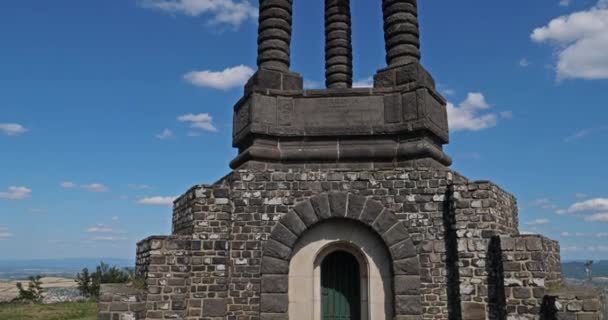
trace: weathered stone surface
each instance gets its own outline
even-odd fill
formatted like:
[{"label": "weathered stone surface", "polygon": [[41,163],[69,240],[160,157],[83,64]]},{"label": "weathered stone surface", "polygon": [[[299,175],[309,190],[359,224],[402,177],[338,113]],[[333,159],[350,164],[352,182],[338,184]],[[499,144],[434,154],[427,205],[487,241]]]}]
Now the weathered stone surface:
[{"label": "weathered stone surface", "polygon": [[397,315],[417,315],[421,314],[422,310],[421,309],[420,296],[416,295],[397,295],[395,303],[396,303],[396,311]]},{"label": "weathered stone surface", "polygon": [[330,217],[331,217],[329,202],[327,194],[321,194],[323,195],[316,196],[311,198],[310,201],[319,219],[326,219]]},{"label": "weathered stone surface", "polygon": [[365,223],[369,225],[372,225],[373,223],[382,212],[385,208],[379,202],[375,201],[367,201],[365,205],[364,209],[361,215],[360,220]]},{"label": "weathered stone surface", "polygon": [[332,217],[345,217],[347,208],[347,193],[341,192],[333,192],[328,195],[329,202],[331,214]]},{"label": "weathered stone surface", "polygon": [[266,294],[261,297],[260,309],[262,313],[282,313],[287,312],[288,308],[288,296],[285,294]]},{"label": "weathered stone surface", "polygon": [[227,304],[225,299],[207,299],[203,301],[203,308],[202,315],[208,317],[221,317],[225,316]]},{"label": "weathered stone surface", "polygon": [[349,193],[348,200],[348,207],[346,216],[349,218],[358,220],[363,210],[366,200],[366,198],[361,196],[357,196],[350,194]]},{"label": "weathered stone surface", "polygon": [[305,224],[308,228],[309,227],[313,225],[317,222],[319,221],[319,219],[316,214],[315,210],[310,202],[311,201],[303,201],[294,206],[294,210]]},{"label": "weathered stone surface", "polygon": [[288,247],[293,247],[295,244],[298,238],[295,234],[281,223],[278,223],[275,227],[273,232],[272,235],[272,239],[273,239],[283,244]]},{"label": "weathered stone surface", "polygon": [[302,220],[296,213],[292,211],[285,215],[283,219],[281,220],[282,224],[283,224],[297,236],[301,235],[307,228],[307,227]]},{"label": "weathered stone surface", "polygon": [[262,278],[262,293],[287,293],[288,287],[288,279],[287,275],[264,275]]},{"label": "weathered stone surface", "polygon": [[486,306],[480,303],[465,302],[464,301],[462,310],[463,318],[463,319],[472,320],[485,320],[486,318]]},{"label": "weathered stone surface", "polygon": [[261,266],[261,270],[262,274],[287,274],[289,270],[288,262],[284,260],[275,258],[268,256],[262,258]]},{"label": "weathered stone surface", "polygon": [[382,235],[386,232],[398,222],[398,220],[396,217],[392,212],[388,210],[384,210],[376,220],[373,225],[374,231],[375,229],[378,234]]},{"label": "weathered stone surface", "polygon": [[291,249],[283,244],[280,243],[272,239],[271,239],[266,242],[265,247],[265,251],[266,256],[271,257],[277,258],[283,260],[288,261],[291,255]]}]

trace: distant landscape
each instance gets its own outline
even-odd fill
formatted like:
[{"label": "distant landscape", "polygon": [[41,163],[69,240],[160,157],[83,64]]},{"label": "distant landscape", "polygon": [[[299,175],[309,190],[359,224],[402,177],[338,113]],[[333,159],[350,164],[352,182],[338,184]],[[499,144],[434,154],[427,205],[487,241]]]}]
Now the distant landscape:
[{"label": "distant landscape", "polygon": [[[85,267],[93,270],[102,261],[112,266],[122,267],[134,267],[135,263],[132,259],[108,258],[74,258],[72,259],[51,259],[29,260],[0,260],[0,279],[7,280],[16,280],[25,279],[30,276],[37,275],[41,275],[72,278]],[[585,269],[583,260],[577,260],[575,261],[566,261],[562,262],[562,272],[565,278],[578,279],[585,279]],[[596,261],[593,265],[593,277],[604,277],[608,278],[608,261]]]},{"label": "distant landscape", "polygon": [[59,277],[72,278],[85,267],[92,271],[102,261],[112,266],[116,266],[121,268],[126,267],[134,267],[135,262],[129,259],[109,258],[75,258],[71,259],[52,259],[30,260],[0,260],[0,280],[17,280],[26,279],[30,276],[41,275]]}]

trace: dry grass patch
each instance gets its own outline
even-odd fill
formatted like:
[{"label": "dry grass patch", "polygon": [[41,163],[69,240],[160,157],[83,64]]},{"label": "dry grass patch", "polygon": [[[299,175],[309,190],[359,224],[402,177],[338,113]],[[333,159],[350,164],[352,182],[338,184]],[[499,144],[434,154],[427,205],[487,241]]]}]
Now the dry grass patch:
[{"label": "dry grass patch", "polygon": [[97,306],[95,302],[73,302],[71,303],[61,303],[44,305],[40,304],[22,304],[18,303],[0,304],[0,319],[5,320],[96,320]]}]

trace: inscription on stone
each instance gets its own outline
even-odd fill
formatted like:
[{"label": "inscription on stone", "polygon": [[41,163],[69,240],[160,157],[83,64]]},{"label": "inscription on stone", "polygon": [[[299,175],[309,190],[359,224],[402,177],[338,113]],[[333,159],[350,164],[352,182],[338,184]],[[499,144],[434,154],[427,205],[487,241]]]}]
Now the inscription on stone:
[{"label": "inscription on stone", "polygon": [[359,127],[363,126],[368,127],[384,124],[383,96],[370,96],[368,97],[330,98],[320,98],[300,99],[295,101],[294,114],[295,114],[294,121],[298,126],[309,127],[337,127],[352,126]]},{"label": "inscription on stone", "polygon": [[236,111],[234,125],[234,129],[235,133],[239,133],[249,125],[250,121],[250,108],[249,104],[244,104]]}]

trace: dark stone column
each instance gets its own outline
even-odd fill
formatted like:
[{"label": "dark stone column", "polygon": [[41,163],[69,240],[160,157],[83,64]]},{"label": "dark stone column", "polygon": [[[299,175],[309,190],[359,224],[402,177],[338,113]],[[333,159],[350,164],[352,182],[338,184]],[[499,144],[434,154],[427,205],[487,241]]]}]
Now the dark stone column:
[{"label": "dark stone column", "polygon": [[419,30],[417,8],[417,0],[383,0],[384,29],[386,46],[386,57],[388,66],[391,67],[407,64],[413,62],[419,62],[420,58],[420,47]]},{"label": "dark stone column", "polygon": [[352,87],[352,52],[351,29],[351,23],[350,0],[325,0],[325,19],[326,41],[325,49],[326,63],[326,86],[329,88],[348,88]]},{"label": "dark stone column", "polygon": [[260,0],[259,26],[258,35],[258,67],[261,69],[269,69],[283,71],[288,71],[290,66],[290,47],[292,27],[292,6],[293,0]]}]

